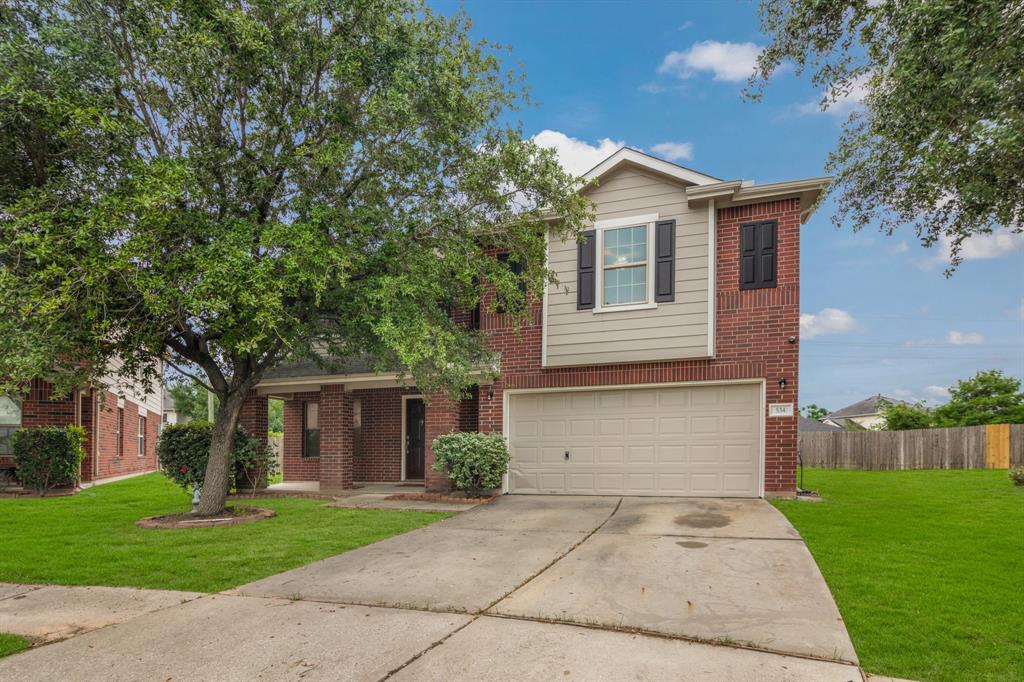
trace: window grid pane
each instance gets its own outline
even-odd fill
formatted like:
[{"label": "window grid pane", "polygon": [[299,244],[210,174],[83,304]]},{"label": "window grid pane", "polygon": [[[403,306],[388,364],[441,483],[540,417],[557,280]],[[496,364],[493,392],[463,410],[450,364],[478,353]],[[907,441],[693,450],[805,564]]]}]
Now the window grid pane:
[{"label": "window grid pane", "polygon": [[607,230],[604,232],[603,257],[603,265],[607,267],[619,266],[645,262],[647,258],[647,226],[638,226]]},{"label": "window grid pane", "polygon": [[647,302],[647,265],[609,269],[604,272],[604,305],[618,305]]}]

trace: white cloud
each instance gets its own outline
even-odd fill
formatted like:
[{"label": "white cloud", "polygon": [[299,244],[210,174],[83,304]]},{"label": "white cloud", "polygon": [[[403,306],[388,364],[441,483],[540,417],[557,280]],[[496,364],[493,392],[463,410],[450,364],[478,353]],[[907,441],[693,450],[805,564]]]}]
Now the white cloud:
[{"label": "white cloud", "polygon": [[857,323],[853,316],[846,311],[834,308],[825,308],[815,314],[801,314],[800,319],[801,336],[805,339],[813,339],[819,336],[826,335],[843,334],[848,333],[856,329]]},{"label": "white cloud", "polygon": [[946,342],[952,345],[978,345],[983,343],[983,337],[980,333],[972,332],[964,332],[952,330],[947,333]]},{"label": "white cloud", "polygon": [[690,160],[693,156],[693,144],[686,142],[665,142],[654,145],[651,149],[655,154],[670,161]]},{"label": "white cloud", "polygon": [[682,31],[686,30],[694,26],[694,22],[691,20],[687,20],[680,25],[677,30]]},{"label": "white cloud", "polygon": [[867,83],[870,75],[865,74],[851,81],[849,90],[833,102],[829,103],[826,109],[822,111],[820,99],[804,103],[798,107],[799,112],[806,115],[827,114],[838,117],[845,118],[855,109],[859,107],[867,93]]},{"label": "white cloud", "polygon": [[[1024,249],[1024,233],[1014,232],[1008,228],[1000,228],[989,234],[975,234],[962,242],[960,254],[964,261],[993,259],[1007,256]],[[935,259],[940,262],[949,262],[952,239],[944,234],[939,239],[939,251]]]},{"label": "white cloud", "polygon": [[616,141],[606,138],[599,140],[596,145],[591,145],[585,141],[570,137],[561,132],[546,129],[537,134],[531,139],[540,146],[554,149],[563,167],[569,172],[576,175],[581,175],[595,166],[616,151],[626,145],[623,141]]},{"label": "white cloud", "polygon": [[893,253],[900,254],[905,253],[909,251],[909,245],[904,241],[899,241],[893,249]]},{"label": "white cloud", "polygon": [[736,82],[744,81],[753,73],[758,55],[762,52],[762,47],[750,42],[737,43],[708,40],[694,43],[690,48],[684,51],[673,51],[665,56],[658,70],[661,74],[671,74],[683,79],[689,78],[699,72],[711,72],[714,80]]},{"label": "white cloud", "polygon": [[944,399],[949,397],[949,392],[947,387],[935,385],[930,385],[925,387],[925,392],[933,398]]}]

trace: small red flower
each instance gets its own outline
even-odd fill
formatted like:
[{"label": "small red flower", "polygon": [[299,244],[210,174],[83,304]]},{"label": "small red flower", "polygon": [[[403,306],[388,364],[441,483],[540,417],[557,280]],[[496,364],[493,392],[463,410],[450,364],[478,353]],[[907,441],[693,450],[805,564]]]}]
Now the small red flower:
[{"label": "small red flower", "polygon": [[188,470],[187,466],[182,466],[180,469],[181,473],[187,473],[188,471]]}]

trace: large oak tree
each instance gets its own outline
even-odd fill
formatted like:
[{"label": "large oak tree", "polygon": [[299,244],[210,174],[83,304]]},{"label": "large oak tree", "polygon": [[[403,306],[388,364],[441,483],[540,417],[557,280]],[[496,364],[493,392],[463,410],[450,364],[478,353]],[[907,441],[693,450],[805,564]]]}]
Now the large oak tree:
[{"label": "large oak tree", "polygon": [[[590,210],[552,154],[524,140],[508,114],[526,101],[520,74],[502,66],[500,48],[470,39],[466,17],[443,18],[416,0],[45,0],[8,3],[0,12],[0,372],[7,391],[34,376],[46,376],[63,389],[95,382],[117,356],[123,377],[158,381],[159,361],[167,361],[215,393],[220,403],[199,513],[220,513],[227,491],[230,440],[244,399],[266,370],[285,359],[373,356],[379,369],[407,370],[424,389],[458,391],[471,383],[473,370],[488,361],[480,336],[454,322],[450,311],[474,307],[488,281],[513,313],[526,307],[520,284],[532,295],[553,278],[544,265],[546,214],[556,212],[563,236],[577,234]],[[518,276],[498,252],[527,266]]]},{"label": "large oak tree", "polygon": [[812,82],[823,90],[822,107],[863,95],[862,106],[847,119],[838,145],[828,159],[828,170],[836,176],[829,190],[838,199],[837,226],[849,222],[856,230],[873,223],[889,234],[902,226],[912,226],[925,247],[943,239],[949,246],[952,270],[960,261],[963,240],[999,229],[1024,232],[1024,46],[1024,2],[1013,0],[761,0],[761,24],[770,41],[760,57],[747,94],[756,98],[775,71],[791,63],[798,72],[810,71]]}]

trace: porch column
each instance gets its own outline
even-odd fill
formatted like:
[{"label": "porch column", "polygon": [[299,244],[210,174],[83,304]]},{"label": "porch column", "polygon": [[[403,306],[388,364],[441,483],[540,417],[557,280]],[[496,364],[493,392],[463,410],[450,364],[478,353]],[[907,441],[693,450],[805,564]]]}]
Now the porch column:
[{"label": "porch column", "polygon": [[451,488],[450,483],[445,475],[432,470],[435,459],[432,447],[433,440],[438,436],[459,430],[460,405],[458,401],[454,401],[443,394],[434,394],[429,397],[426,407],[425,420],[425,489],[432,492],[448,492]]},{"label": "porch column", "polygon": [[245,399],[239,415],[238,425],[250,435],[258,438],[264,447],[268,444],[268,398],[257,394],[256,390],[250,390]]},{"label": "porch column", "polygon": [[349,489],[353,488],[353,415],[351,394],[345,392],[343,385],[330,384],[321,386],[319,408],[320,448],[320,477],[321,491],[328,490]]}]

